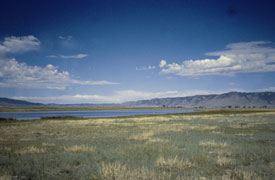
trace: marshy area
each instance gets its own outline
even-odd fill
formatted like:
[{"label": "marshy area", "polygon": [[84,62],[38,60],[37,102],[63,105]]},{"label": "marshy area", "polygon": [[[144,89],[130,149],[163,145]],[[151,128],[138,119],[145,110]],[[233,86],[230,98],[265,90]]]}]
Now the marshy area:
[{"label": "marshy area", "polygon": [[160,179],[247,179],[271,179],[275,177],[275,109],[264,112],[260,111],[255,112],[251,110],[246,112],[232,111],[214,111],[198,113],[146,116],[139,116],[108,118],[96,118],[76,119],[72,118],[19,121],[0,121],[0,179],[102,179],[109,180]]}]

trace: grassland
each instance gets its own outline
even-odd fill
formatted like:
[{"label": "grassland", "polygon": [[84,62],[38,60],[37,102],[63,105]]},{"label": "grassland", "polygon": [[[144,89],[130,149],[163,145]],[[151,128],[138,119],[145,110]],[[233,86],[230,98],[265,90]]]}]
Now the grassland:
[{"label": "grassland", "polygon": [[213,111],[184,115],[166,115],[112,118],[77,119],[22,121],[1,121],[0,126],[0,179],[91,179],[120,180],[151,179],[155,180],[168,179],[198,179],[202,180],[211,179],[273,179],[275,175],[275,112],[251,111],[247,112],[235,110],[236,111]]}]

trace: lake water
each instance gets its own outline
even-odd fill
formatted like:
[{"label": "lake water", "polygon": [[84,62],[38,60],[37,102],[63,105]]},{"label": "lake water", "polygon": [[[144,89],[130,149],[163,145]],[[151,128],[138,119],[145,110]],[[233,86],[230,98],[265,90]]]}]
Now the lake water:
[{"label": "lake water", "polygon": [[123,116],[142,115],[163,114],[185,113],[190,113],[195,111],[191,110],[100,110],[98,111],[54,111],[34,112],[0,112],[0,118],[11,118],[19,120],[24,120],[39,119],[42,117],[72,116],[79,117],[85,117],[83,118],[92,117],[112,117]]}]

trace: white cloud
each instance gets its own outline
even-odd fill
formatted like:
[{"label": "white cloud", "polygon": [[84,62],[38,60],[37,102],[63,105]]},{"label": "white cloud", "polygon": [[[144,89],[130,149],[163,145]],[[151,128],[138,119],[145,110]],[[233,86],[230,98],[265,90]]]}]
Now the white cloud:
[{"label": "white cloud", "polygon": [[116,82],[104,81],[106,80],[100,81],[84,81],[71,79],[71,83],[73,84],[86,85],[115,85],[120,84]]},{"label": "white cloud", "polygon": [[161,60],[159,66],[161,68],[163,68],[166,64],[166,60]]},{"label": "white cloud", "polygon": [[[62,90],[71,85],[107,85],[120,84],[115,82],[103,81],[83,81],[71,78],[69,72],[65,71],[59,72],[57,67],[49,64],[44,67],[34,66],[30,66],[25,63],[18,62],[15,58],[9,59],[5,58],[6,53],[21,53],[33,50],[38,50],[40,46],[40,42],[35,36],[29,35],[31,36],[13,37],[15,36],[5,38],[4,42],[0,46],[0,87],[9,88],[37,88],[58,89]],[[85,54],[79,54],[71,56],[59,56],[62,58],[83,58],[89,55]],[[50,58],[54,58],[57,56],[51,55]]]},{"label": "white cloud", "polygon": [[259,92],[265,91],[266,92],[275,91],[275,87],[270,87],[266,88],[259,89],[256,91],[261,91]]},{"label": "white cloud", "polygon": [[65,59],[80,59],[84,58],[88,56],[87,54],[78,54],[69,56],[61,55],[58,57]]},{"label": "white cloud", "polygon": [[63,59],[80,59],[84,58],[88,56],[87,54],[78,54],[74,55],[69,55],[71,56],[63,55],[57,55],[59,56],[55,55],[51,55],[45,57],[52,58],[58,58],[59,57]]},{"label": "white cloud", "polygon": [[50,55],[45,57],[52,58],[57,58],[59,56],[54,55]]},{"label": "white cloud", "polygon": [[24,63],[20,63],[14,59],[8,59],[8,60],[0,58],[0,87],[25,88],[41,88],[54,89],[58,89],[62,90],[69,86],[74,84],[83,85],[107,85],[118,84],[118,83],[106,81],[84,81],[72,79],[67,71],[59,72],[57,67],[50,64],[49,63],[46,67],[30,66]]},{"label": "white cloud", "polygon": [[136,67],[136,70],[139,71],[148,70],[152,70],[156,68],[156,67],[152,65],[153,66],[150,65],[148,66]]},{"label": "white cloud", "polygon": [[109,102],[110,98],[105,96],[95,95],[83,95],[78,94],[74,95],[65,95],[59,96],[41,97],[29,97],[19,96],[13,97],[11,98],[16,99],[23,100],[32,102],[49,103],[68,104],[85,103],[94,103]]},{"label": "white cloud", "polygon": [[14,36],[8,37],[7,36],[4,40],[0,45],[0,55],[4,55],[8,53],[23,53],[28,51],[37,50],[40,48],[40,41],[35,37],[31,35],[27,36],[17,37]]},{"label": "white cloud", "polygon": [[72,40],[72,36],[68,35],[70,36],[58,36],[59,39],[68,41]]},{"label": "white cloud", "polygon": [[25,100],[27,101],[45,103],[62,103],[64,104],[69,103],[67,104],[74,103],[123,103],[121,102],[140,100],[157,98],[172,97],[180,97],[198,95],[217,94],[224,93],[222,92],[216,92],[204,90],[198,90],[179,92],[181,91],[177,91],[155,92],[149,92],[141,91],[129,90],[126,90],[122,91],[117,91],[113,93],[115,94],[109,95],[97,95],[99,94],[83,95],[80,94],[72,95],[55,96],[49,97],[12,97],[15,99]]},{"label": "white cloud", "polygon": [[212,56],[219,56],[215,59],[188,60],[183,61],[181,65],[176,63],[167,64],[165,60],[160,61],[161,72],[168,74],[175,74],[181,76],[191,76],[214,75],[231,75],[237,73],[260,72],[268,72],[275,71],[275,48],[268,46],[271,42],[267,41],[255,41],[251,42],[247,42],[233,43],[226,46],[226,50],[207,53],[205,55]]}]

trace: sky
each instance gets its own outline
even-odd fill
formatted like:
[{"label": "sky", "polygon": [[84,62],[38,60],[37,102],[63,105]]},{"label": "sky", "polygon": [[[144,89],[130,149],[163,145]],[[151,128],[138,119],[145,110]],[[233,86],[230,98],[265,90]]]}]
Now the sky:
[{"label": "sky", "polygon": [[5,97],[43,103],[118,103],[135,100],[168,97],[188,96],[202,94],[218,94],[233,91],[248,92],[275,91],[275,2],[262,0],[239,1],[211,0],[107,0],[84,0],[80,1],[68,0],[48,1],[26,0],[1,1],[0,10],[0,97]]}]

